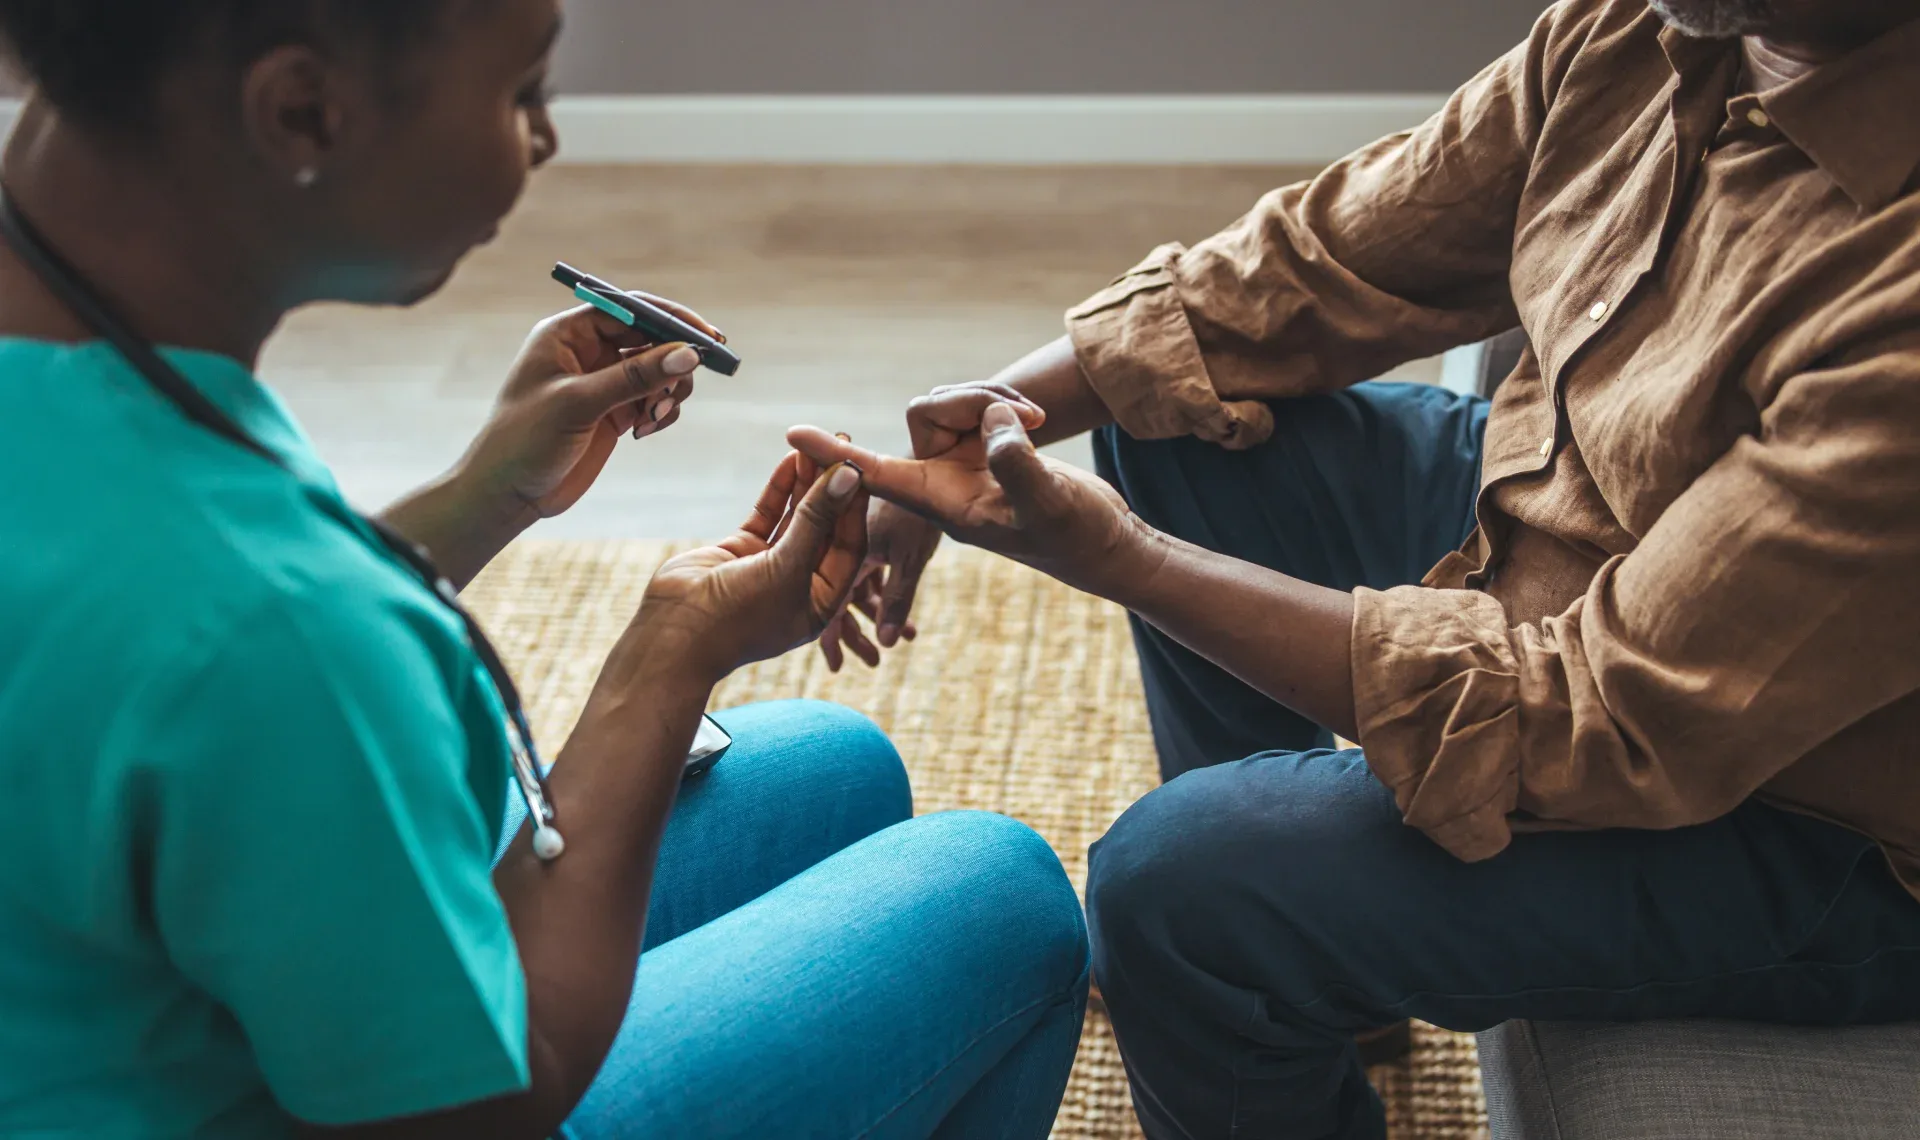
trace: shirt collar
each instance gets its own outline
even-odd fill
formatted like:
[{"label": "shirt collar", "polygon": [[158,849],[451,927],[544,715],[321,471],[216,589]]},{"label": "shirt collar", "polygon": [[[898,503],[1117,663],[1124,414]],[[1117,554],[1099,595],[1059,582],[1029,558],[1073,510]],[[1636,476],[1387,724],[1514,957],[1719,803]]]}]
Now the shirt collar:
[{"label": "shirt collar", "polygon": [[[160,350],[162,356],[241,428],[280,459],[302,481],[332,492],[337,489],[330,471],[316,453],[311,442],[285,404],[244,365],[227,356],[209,352],[168,347]],[[109,352],[116,351],[103,344],[97,347]]]},{"label": "shirt collar", "polygon": [[1759,97],[1762,106],[1794,144],[1811,157],[1860,207],[1874,212],[1893,202],[1906,189],[1920,161],[1920,20],[1913,20],[1861,48]]},{"label": "shirt collar", "polygon": [[[1911,21],[1841,58],[1758,97],[1760,104],[1787,138],[1808,156],[1863,209],[1876,211],[1892,203],[1908,187],[1920,163],[1920,63],[1920,20]],[[1737,49],[1737,40],[1698,40],[1667,26],[1659,39],[1675,71],[1684,75]]]},{"label": "shirt collar", "polygon": [[[1685,75],[1702,66],[1718,60],[1735,45],[1735,41],[1696,38],[1662,22],[1658,35],[1659,42],[1675,73]],[[1649,8],[1642,18],[1660,22],[1660,16]]]}]

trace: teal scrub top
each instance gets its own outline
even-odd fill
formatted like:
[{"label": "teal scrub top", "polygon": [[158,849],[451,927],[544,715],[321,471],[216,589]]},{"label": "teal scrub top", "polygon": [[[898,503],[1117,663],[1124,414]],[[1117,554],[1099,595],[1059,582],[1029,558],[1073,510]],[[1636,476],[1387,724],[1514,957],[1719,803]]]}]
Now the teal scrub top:
[{"label": "teal scrub top", "polygon": [[500,704],[458,622],[348,515],[335,484],[284,407],[237,362],[205,353],[167,353],[186,376],[293,469],[292,475],[189,423],[105,346],[0,340],[0,781],[7,824],[0,832],[0,1134],[9,1137],[278,1137],[292,1134],[294,1119],[334,1126],[418,1114],[524,1089],[527,1082],[524,976],[491,872],[510,766]]}]

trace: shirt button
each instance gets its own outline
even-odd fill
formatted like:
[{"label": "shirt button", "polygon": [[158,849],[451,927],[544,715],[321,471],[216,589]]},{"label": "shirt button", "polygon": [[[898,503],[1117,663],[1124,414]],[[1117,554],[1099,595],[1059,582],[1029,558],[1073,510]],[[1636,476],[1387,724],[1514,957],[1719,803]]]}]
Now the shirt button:
[{"label": "shirt button", "polygon": [[1771,121],[1769,116],[1762,110],[1755,108],[1749,110],[1746,115],[1747,120],[1754,126],[1760,128],[1767,128]]},{"label": "shirt button", "polygon": [[1553,447],[1554,440],[1550,437],[1543,440],[1538,453],[1543,457],[1547,457],[1551,454]]},{"label": "shirt button", "polygon": [[1603,319],[1609,308],[1608,303],[1604,301],[1597,301],[1589,311],[1590,319],[1597,322]]}]

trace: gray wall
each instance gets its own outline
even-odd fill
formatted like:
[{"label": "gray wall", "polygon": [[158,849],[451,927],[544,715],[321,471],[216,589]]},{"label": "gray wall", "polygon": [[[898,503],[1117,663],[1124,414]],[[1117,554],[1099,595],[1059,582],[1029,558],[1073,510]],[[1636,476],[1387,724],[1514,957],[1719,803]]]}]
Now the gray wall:
[{"label": "gray wall", "polygon": [[1546,0],[568,0],[569,27],[561,48],[560,88],[575,94],[939,93],[968,94],[1114,94],[1352,92],[1429,92],[1450,90],[1523,37]]}]

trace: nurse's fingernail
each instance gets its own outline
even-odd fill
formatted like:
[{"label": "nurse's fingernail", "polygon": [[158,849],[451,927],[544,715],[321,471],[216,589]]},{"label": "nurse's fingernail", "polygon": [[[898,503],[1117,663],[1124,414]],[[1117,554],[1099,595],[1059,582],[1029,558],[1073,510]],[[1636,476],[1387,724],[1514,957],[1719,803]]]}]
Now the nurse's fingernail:
[{"label": "nurse's fingernail", "polygon": [[851,495],[861,482],[861,471],[849,462],[838,466],[829,480],[827,489],[830,495],[837,499],[844,499]]},{"label": "nurse's fingernail", "polygon": [[666,418],[674,409],[677,401],[669,397],[655,404],[651,412],[651,419],[657,423]]},{"label": "nurse's fingernail", "polygon": [[669,376],[678,376],[691,373],[700,365],[700,358],[698,352],[690,346],[683,345],[667,355],[662,362],[662,368]]}]

